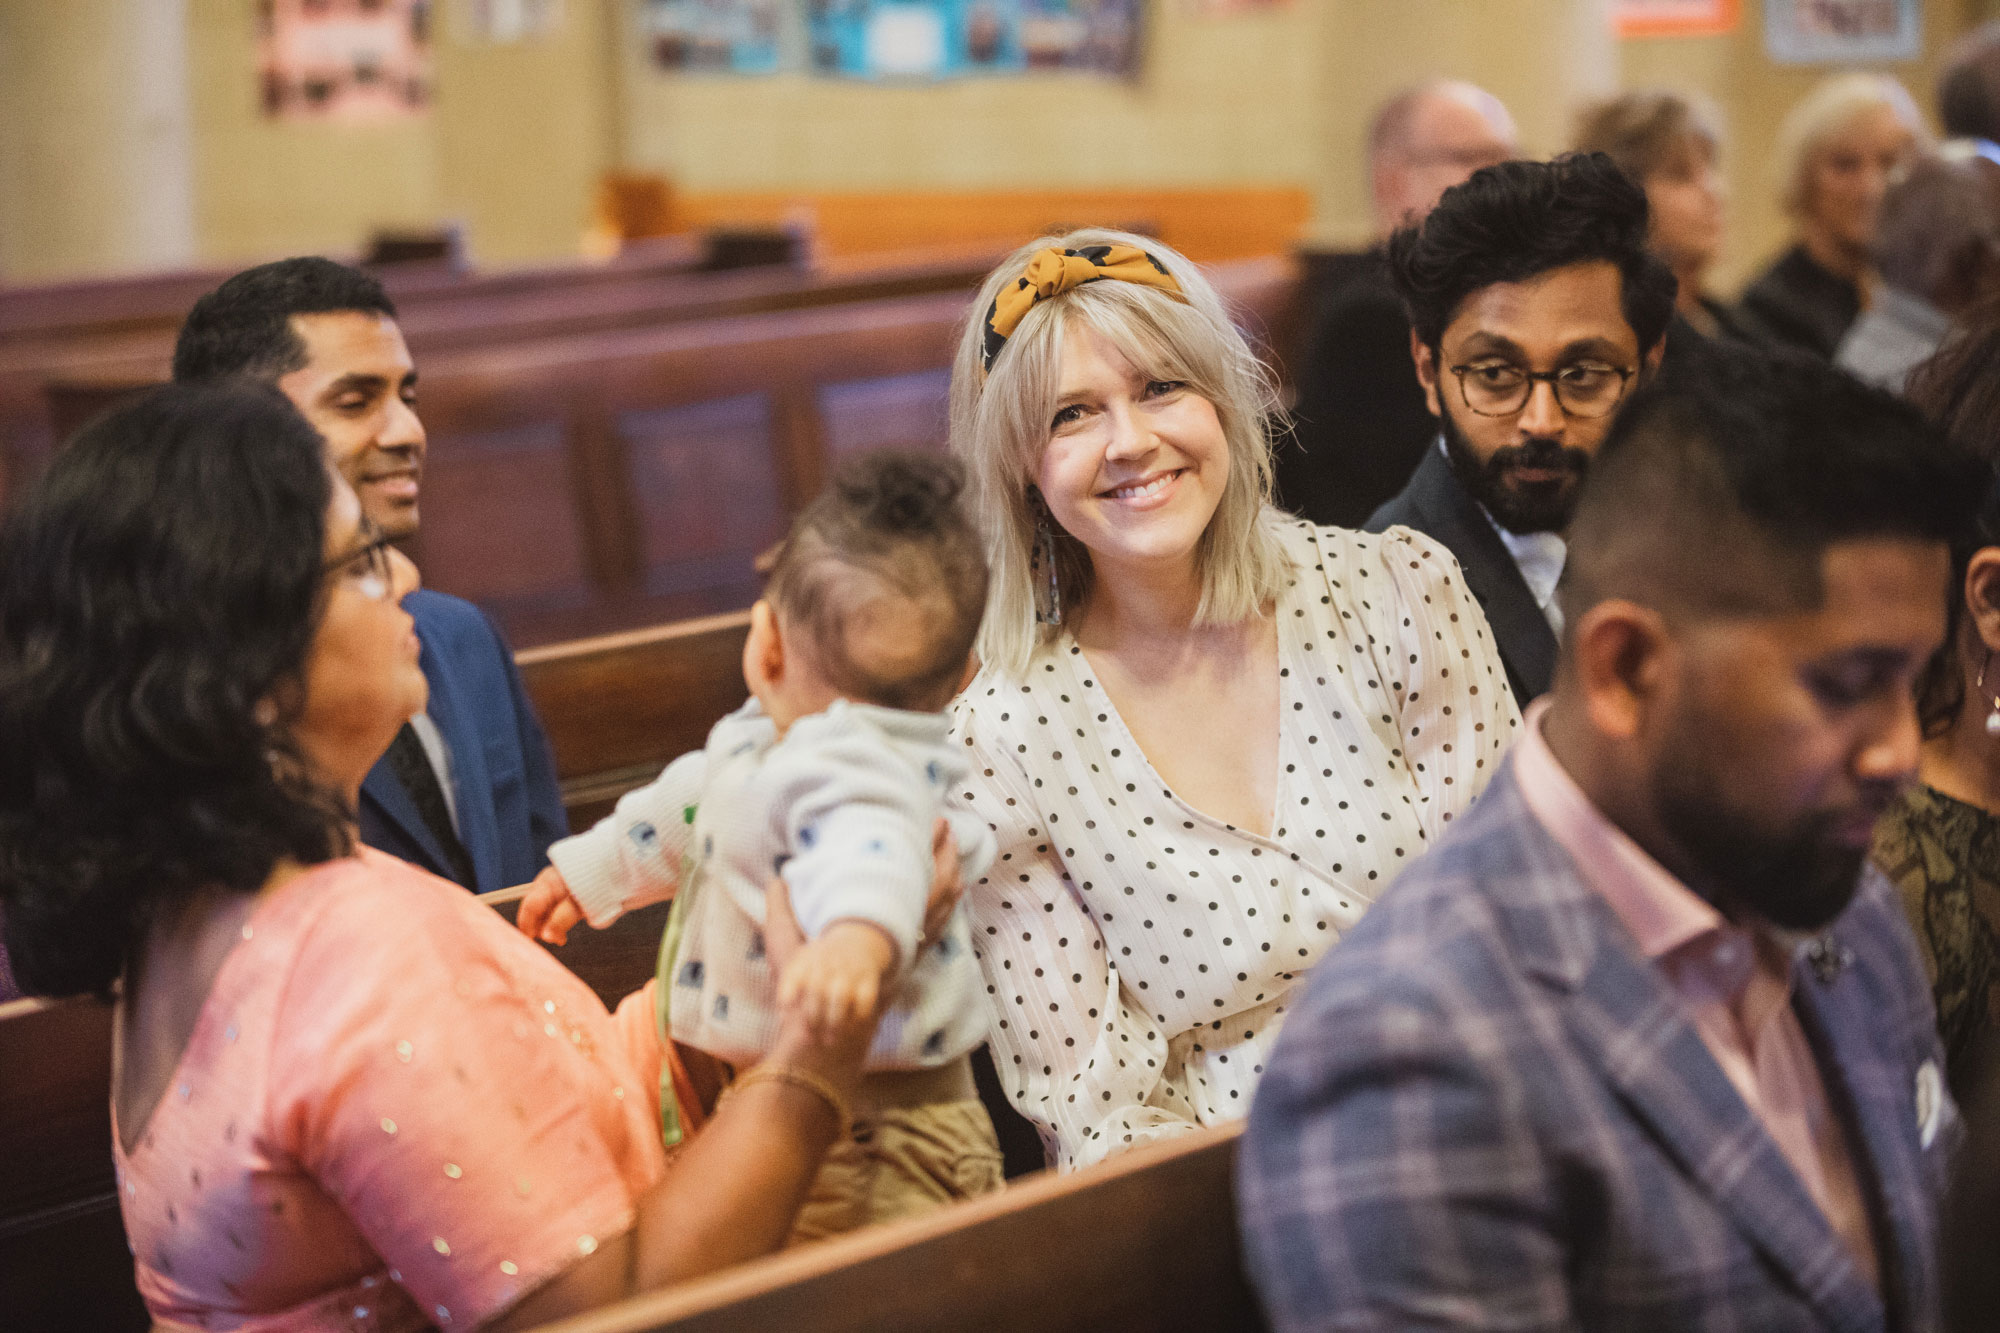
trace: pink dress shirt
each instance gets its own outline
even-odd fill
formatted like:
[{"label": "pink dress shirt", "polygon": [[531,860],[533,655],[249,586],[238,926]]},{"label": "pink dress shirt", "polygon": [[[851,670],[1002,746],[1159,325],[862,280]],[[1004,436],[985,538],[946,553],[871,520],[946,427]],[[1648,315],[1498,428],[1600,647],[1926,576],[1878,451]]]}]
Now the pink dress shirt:
[{"label": "pink dress shirt", "polygon": [[164,1326],[238,1331],[467,1329],[497,1314],[634,1223],[636,1202],[665,1169],[652,1098],[610,1014],[581,981],[461,888],[366,847],[357,857],[317,866],[259,901],[215,980],[175,1074],[128,1156],[113,1137],[121,1203],[142,1294],[154,1319]]},{"label": "pink dress shirt", "polygon": [[1683,1002],[1685,1013],[1713,1058],[1774,1142],[1869,1279],[1880,1283],[1875,1241],[1842,1126],[1831,1111],[1818,1067],[1790,999],[1794,947],[1770,927],[1733,924],[1676,878],[1605,817],[1565,771],[1540,733],[1549,702],[1538,699],[1528,710],[1522,737],[1513,751],[1515,775],[1528,808],[1574,860],[1589,887],[1605,900]]}]

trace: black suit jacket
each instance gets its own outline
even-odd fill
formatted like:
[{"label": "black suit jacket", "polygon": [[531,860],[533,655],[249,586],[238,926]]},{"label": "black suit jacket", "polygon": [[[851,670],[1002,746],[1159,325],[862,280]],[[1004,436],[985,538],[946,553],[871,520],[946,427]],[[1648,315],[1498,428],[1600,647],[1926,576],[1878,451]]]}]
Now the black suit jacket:
[{"label": "black suit jacket", "polygon": [[1458,481],[1444,453],[1434,441],[1402,492],[1370,516],[1364,530],[1378,533],[1398,523],[1424,533],[1443,543],[1459,560],[1468,587],[1485,611],[1517,702],[1524,708],[1529,701],[1547,691],[1552,681],[1558,646],[1555,634],[1489,518]]},{"label": "black suit jacket", "polygon": [[1353,527],[1405,485],[1438,430],[1417,380],[1409,347],[1410,323],[1379,252],[1347,257],[1338,286],[1331,292],[1314,323],[1304,364],[1297,368],[1298,403],[1293,414],[1293,438],[1281,442],[1274,458],[1279,504],[1316,524]]}]

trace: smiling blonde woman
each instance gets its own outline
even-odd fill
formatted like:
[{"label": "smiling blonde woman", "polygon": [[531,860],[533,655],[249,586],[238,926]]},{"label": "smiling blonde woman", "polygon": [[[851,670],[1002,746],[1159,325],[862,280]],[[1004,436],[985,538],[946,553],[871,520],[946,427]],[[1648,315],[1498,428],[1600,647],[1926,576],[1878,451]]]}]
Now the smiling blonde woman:
[{"label": "smiling blonde woman", "polygon": [[1489,629],[1445,548],[1404,528],[1373,536],[1298,522],[1269,508],[1272,384],[1205,277],[1182,255],[1137,235],[1089,230],[1024,246],[986,280],[957,353],[952,386],[952,442],[971,470],[994,571],[977,676],[956,707],[974,775],[968,797],[998,833],[999,859],[966,896],[993,1012],[992,1041],[1002,1082],[1058,1166],[1083,1165],[1134,1144],[1245,1114],[1292,985],[1487,782],[1519,721]]}]

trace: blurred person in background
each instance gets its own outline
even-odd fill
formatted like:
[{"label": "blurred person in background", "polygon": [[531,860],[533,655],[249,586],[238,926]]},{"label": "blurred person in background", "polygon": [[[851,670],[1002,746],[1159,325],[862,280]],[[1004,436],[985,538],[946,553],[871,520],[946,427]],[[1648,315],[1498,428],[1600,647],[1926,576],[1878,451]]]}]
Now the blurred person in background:
[{"label": "blurred person in background", "polygon": [[1725,243],[1726,189],[1718,166],[1721,138],[1715,113],[1707,105],[1668,90],[1630,92],[1587,108],[1578,124],[1576,151],[1604,153],[1645,190],[1651,216],[1650,245],[1674,272],[1678,285],[1676,316],[1668,331],[1668,361],[1693,352],[1703,340],[1746,338],[1729,307],[1709,294],[1705,282]]},{"label": "blurred person in background", "polygon": [[1836,363],[1865,381],[1899,393],[1912,372],[1938,352],[1954,319],[2000,289],[2000,222],[1991,193],[1973,164],[1929,158],[1918,161],[1893,185],[1885,200],[1873,254],[1880,281],[1875,299],[1850,330],[1840,347]]},{"label": "blurred person in background", "polygon": [[1983,23],[1960,38],[1947,53],[1946,64],[1937,86],[1939,120],[1949,146],[1962,144],[2000,165],[2000,18]]},{"label": "blurred person in background", "polygon": [[[2000,494],[1989,488],[1976,531],[1954,546],[1945,643],[1918,682],[1918,710],[1924,737],[1916,784],[1906,789],[1876,827],[1872,858],[1899,890],[1930,975],[1948,1082],[1956,1096],[1967,1096],[1993,1069],[1991,1054],[2000,1015],[2000,655]],[[1988,303],[1962,323],[1940,353],[1911,377],[1907,397],[1963,448],[1991,464],[2000,458],[2000,306]]]},{"label": "blurred person in background", "polygon": [[1383,104],[1370,124],[1368,150],[1376,244],[1365,253],[1341,256],[1310,334],[1306,361],[1295,370],[1298,389],[1293,441],[1280,441],[1274,462],[1279,503],[1315,523],[1354,527],[1403,487],[1436,431],[1410,358],[1408,315],[1387,274],[1382,245],[1397,228],[1430,212],[1443,192],[1477,170],[1518,155],[1514,120],[1497,98],[1469,83],[1438,81],[1408,89]]},{"label": "blurred person in background", "polygon": [[1827,78],[1790,112],[1780,128],[1776,155],[1784,207],[1796,223],[1797,241],[1745,289],[1739,310],[1745,322],[1767,343],[1831,361],[1846,333],[1868,303],[1872,281],[1872,254],[1881,203],[1894,176],[1915,154],[1931,147],[1931,138],[1908,91],[1890,76],[1872,73],[1844,73]]}]

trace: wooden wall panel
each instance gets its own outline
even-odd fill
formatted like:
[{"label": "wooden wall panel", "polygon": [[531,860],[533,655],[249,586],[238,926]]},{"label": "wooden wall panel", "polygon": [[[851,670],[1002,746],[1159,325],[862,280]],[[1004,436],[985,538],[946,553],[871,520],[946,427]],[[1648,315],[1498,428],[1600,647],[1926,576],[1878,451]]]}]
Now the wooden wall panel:
[{"label": "wooden wall panel", "polygon": [[824,420],[826,449],[835,458],[862,451],[882,448],[943,450],[947,443],[949,370],[940,369],[904,375],[827,384],[819,389],[819,409]]},{"label": "wooden wall panel", "polygon": [[430,439],[423,486],[421,536],[412,549],[428,584],[483,604],[497,617],[584,604],[594,595],[575,508],[564,422],[543,420],[500,430],[433,433]]},{"label": "wooden wall panel", "polygon": [[752,393],[684,407],[625,412],[617,418],[617,429],[626,446],[631,492],[638,520],[643,588],[651,596],[683,596],[710,603],[709,609],[734,609],[754,600],[759,584],[751,563],[758,552],[784,535],[785,517],[774,453],[774,420],[769,396]]}]

